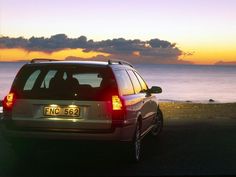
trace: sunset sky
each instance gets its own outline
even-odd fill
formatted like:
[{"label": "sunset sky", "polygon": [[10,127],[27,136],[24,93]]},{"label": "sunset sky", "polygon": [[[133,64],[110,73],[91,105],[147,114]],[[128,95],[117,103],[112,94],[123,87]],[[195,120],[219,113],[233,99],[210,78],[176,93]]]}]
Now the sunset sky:
[{"label": "sunset sky", "polygon": [[[193,0],[189,1],[183,0],[120,0],[116,1],[106,0],[38,0],[0,0],[0,37],[6,37],[13,38],[22,37],[28,40],[33,36],[38,38],[40,37],[49,38],[54,35],[59,34],[65,34],[67,38],[74,39],[82,36],[86,36],[87,40],[99,41],[122,38],[129,40],[139,39],[140,41],[136,46],[136,41],[132,41],[132,48],[135,44],[136,48],[123,55],[122,50],[113,50],[110,54],[110,47],[103,50],[104,44],[98,44],[103,47],[91,48],[71,48],[70,46],[54,50],[49,52],[44,49],[26,48],[20,46],[14,47],[10,47],[0,43],[0,60],[4,61],[9,60],[13,61],[18,60],[29,59],[38,57],[43,58],[54,58],[63,59],[69,56],[85,58],[96,57],[97,55],[112,56],[121,56],[133,58],[136,56],[149,60],[154,60],[163,56],[171,58],[166,59],[167,63],[176,62],[173,58],[176,57],[176,60],[183,60],[192,62],[196,64],[213,64],[219,61],[230,62],[236,61],[236,0]],[[158,39],[169,42],[176,45],[167,49],[160,45],[151,45],[150,39]],[[143,48],[137,48],[137,45],[143,45]],[[113,41],[112,46],[118,41]],[[166,55],[169,51],[172,55]],[[120,51],[120,55],[116,52]],[[179,51],[183,52],[180,55]],[[90,51],[83,51],[85,49]]]}]

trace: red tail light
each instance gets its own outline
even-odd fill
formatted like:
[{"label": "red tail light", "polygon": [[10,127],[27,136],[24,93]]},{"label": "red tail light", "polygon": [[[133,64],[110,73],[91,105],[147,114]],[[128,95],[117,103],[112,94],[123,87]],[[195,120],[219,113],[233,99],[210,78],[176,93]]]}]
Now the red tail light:
[{"label": "red tail light", "polygon": [[3,103],[3,108],[7,110],[11,110],[13,107],[15,100],[15,94],[14,93],[10,93],[4,98]]},{"label": "red tail light", "polygon": [[117,95],[113,95],[112,98],[112,122],[113,126],[122,126],[123,124],[125,113],[125,108],[123,100]]},{"label": "red tail light", "polygon": [[123,105],[122,104],[121,100],[120,100],[119,96],[115,95],[113,96],[112,97],[112,108],[113,112],[115,110],[122,110]]}]

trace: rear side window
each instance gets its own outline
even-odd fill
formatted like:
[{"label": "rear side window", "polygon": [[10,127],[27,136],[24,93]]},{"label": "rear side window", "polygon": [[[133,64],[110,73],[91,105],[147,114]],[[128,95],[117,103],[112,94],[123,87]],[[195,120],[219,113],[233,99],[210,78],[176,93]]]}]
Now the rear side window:
[{"label": "rear side window", "polygon": [[134,72],[138,79],[140,83],[142,88],[142,92],[144,92],[148,90],[147,84],[146,83],[142,78],[137,72]]},{"label": "rear side window", "polygon": [[140,93],[142,89],[140,84],[137,78],[132,70],[129,70],[127,71],[130,77],[134,87],[135,93]]},{"label": "rear side window", "polygon": [[53,64],[48,65],[27,65],[21,69],[16,78],[14,82],[11,90],[17,94],[18,98],[25,99],[41,99],[74,100],[102,100],[107,99],[106,95],[108,90],[113,93],[118,92],[114,76],[110,68],[103,66],[71,65]]},{"label": "rear side window", "polygon": [[123,96],[127,95],[134,94],[134,91],[133,86],[129,77],[126,71],[124,70],[117,70],[116,72],[115,70],[115,75],[119,89],[121,93]]}]

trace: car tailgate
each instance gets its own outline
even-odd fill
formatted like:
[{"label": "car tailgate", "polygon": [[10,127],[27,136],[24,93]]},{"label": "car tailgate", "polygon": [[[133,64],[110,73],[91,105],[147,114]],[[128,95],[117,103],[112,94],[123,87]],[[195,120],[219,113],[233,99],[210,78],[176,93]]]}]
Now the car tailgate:
[{"label": "car tailgate", "polygon": [[[12,121],[15,122],[15,126],[23,128],[47,129],[64,130],[101,130],[110,129],[112,120],[111,119],[111,114],[109,110],[110,101],[82,101],[60,100],[47,100],[25,99],[18,99],[16,102],[12,112]],[[46,115],[45,108],[48,108],[57,106],[60,109],[64,109],[72,106],[78,108],[80,114],[71,116],[61,113],[57,115],[52,113]]]}]

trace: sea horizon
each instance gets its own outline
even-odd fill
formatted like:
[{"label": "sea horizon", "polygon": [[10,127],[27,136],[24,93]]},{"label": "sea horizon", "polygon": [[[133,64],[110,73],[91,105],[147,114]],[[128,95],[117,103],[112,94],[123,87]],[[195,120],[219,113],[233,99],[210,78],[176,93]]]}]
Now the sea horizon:
[{"label": "sea horizon", "polygon": [[[146,63],[142,64],[134,64],[134,66],[141,74],[147,82],[149,87],[154,86],[159,86],[163,88],[163,93],[157,95],[157,96],[161,102],[172,101],[204,103],[208,103],[210,100],[216,103],[231,103],[236,102],[236,95],[234,90],[236,90],[236,66],[232,65],[207,65],[185,64],[151,64]],[[0,61],[0,99],[1,101],[9,91],[14,78],[19,69],[26,63],[30,62],[28,61],[9,62],[3,61],[5,62]]]}]

